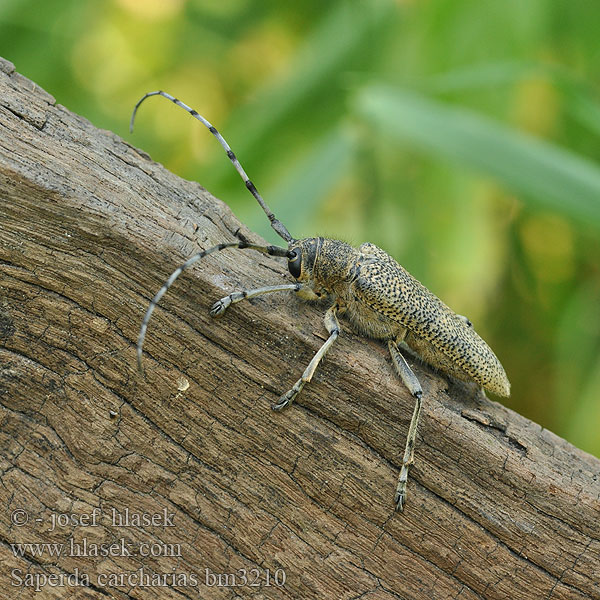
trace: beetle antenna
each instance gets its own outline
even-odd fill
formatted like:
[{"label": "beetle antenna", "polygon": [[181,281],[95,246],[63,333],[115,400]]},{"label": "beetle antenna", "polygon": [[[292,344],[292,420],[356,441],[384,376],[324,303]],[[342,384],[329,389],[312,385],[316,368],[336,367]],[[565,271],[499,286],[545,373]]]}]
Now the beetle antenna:
[{"label": "beetle antenna", "polygon": [[137,360],[139,373],[143,373],[142,364],[142,357],[143,345],[146,333],[147,327],[155,307],[163,296],[183,271],[187,269],[199,260],[217,251],[229,248],[248,249],[252,249],[269,255],[289,258],[293,255],[288,249],[272,245],[264,246],[251,244],[245,241],[222,243],[197,253],[192,256],[184,263],[173,272],[165,283],[155,295],[149,305],[143,320],[140,330],[137,343]]},{"label": "beetle antenna", "polygon": [[226,152],[228,157],[244,182],[246,187],[258,202],[268,218],[272,227],[278,235],[288,243],[294,239],[284,225],[275,216],[263,199],[252,182],[247,175],[239,161],[226,141],[215,127],[207,120],[196,111],[178,99],[164,91],[154,91],[145,94],[137,103],[133,110],[130,122],[130,132],[133,132],[134,122],[136,114],[139,107],[148,97],[158,95],[168,99],[178,106],[182,108],[208,128],[210,132],[214,135]]}]

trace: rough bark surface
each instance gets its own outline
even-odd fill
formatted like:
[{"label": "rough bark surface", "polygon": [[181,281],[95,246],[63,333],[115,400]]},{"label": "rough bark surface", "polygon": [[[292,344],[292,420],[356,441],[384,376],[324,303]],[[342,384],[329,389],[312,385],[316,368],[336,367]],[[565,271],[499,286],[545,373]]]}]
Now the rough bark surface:
[{"label": "rough bark surface", "polygon": [[[296,404],[283,413],[272,413],[269,405],[291,386],[325,338],[321,308],[300,304],[294,296],[283,292],[236,304],[218,321],[207,315],[212,302],[234,290],[278,283],[286,277],[285,264],[252,251],[225,251],[211,256],[177,281],[153,315],[145,347],[146,379],[136,375],[135,342],[146,304],[174,268],[199,248],[231,240],[240,225],[227,207],[196,184],[181,180],[125,141],[73,114],[4,61],[0,63],[0,501],[0,597],[5,598],[189,598],[548,599],[600,598],[600,462],[539,426],[420,365],[413,365],[424,388],[424,407],[404,514],[393,511],[393,494],[413,402],[393,372],[384,346],[344,332]],[[130,526],[112,521],[113,510],[123,518],[129,510]],[[155,522],[134,522],[143,513]],[[28,543],[60,546],[13,546]]]}]

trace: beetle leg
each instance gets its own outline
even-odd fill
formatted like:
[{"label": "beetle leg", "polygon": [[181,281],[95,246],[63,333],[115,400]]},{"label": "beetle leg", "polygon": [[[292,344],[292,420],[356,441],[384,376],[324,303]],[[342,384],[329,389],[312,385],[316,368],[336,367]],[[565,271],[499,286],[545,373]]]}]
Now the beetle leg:
[{"label": "beetle leg", "polygon": [[289,290],[298,291],[301,286],[297,283],[292,284],[284,284],[234,292],[231,294],[218,300],[210,309],[210,315],[213,317],[218,317],[222,315],[230,305],[238,302],[244,299],[249,299],[264,294],[279,291],[284,291]]},{"label": "beetle leg", "polygon": [[422,389],[420,383],[403,356],[399,350],[395,342],[390,340],[388,346],[395,368],[406,387],[415,399],[415,404],[409,428],[402,464],[395,495],[396,509],[402,512],[406,497],[406,491],[409,467],[414,462],[414,448],[416,440],[416,435],[422,404]]},{"label": "beetle leg", "polygon": [[289,391],[282,395],[277,402],[272,405],[272,409],[277,411],[281,410],[293,402],[293,401],[307,383],[311,381],[315,371],[320,362],[339,335],[340,329],[337,317],[338,306],[335,304],[325,312],[324,323],[329,334],[328,338],[317,352],[305,370],[302,376]]}]

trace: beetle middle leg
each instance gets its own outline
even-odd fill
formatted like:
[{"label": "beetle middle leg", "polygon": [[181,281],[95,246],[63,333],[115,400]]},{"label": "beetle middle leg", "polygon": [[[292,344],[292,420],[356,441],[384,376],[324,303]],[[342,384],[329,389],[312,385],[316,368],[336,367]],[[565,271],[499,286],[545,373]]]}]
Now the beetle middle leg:
[{"label": "beetle middle leg", "polygon": [[396,509],[402,511],[406,497],[406,491],[409,467],[414,462],[414,448],[416,440],[416,435],[422,404],[422,389],[418,380],[398,348],[395,342],[390,340],[388,346],[395,368],[403,382],[415,399],[415,404],[409,428],[402,464],[395,495]]},{"label": "beetle middle leg", "polygon": [[338,306],[335,304],[325,312],[324,323],[329,334],[328,338],[314,356],[302,376],[289,391],[282,395],[277,402],[272,405],[272,410],[281,410],[293,402],[293,401],[303,388],[306,383],[310,382],[318,365],[333,343],[339,335],[340,329],[337,317]]}]

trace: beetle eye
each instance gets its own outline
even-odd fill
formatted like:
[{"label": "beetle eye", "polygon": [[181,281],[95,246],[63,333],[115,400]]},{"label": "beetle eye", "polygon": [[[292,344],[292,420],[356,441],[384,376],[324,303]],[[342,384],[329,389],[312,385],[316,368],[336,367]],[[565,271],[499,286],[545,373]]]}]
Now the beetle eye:
[{"label": "beetle eye", "polygon": [[288,268],[291,275],[296,279],[300,277],[301,271],[301,264],[302,258],[300,250],[293,250],[290,254],[288,258]]}]

